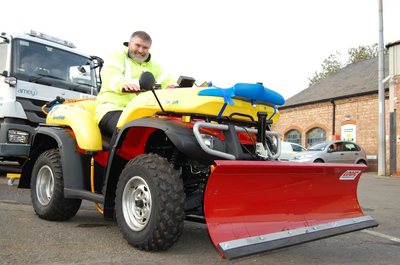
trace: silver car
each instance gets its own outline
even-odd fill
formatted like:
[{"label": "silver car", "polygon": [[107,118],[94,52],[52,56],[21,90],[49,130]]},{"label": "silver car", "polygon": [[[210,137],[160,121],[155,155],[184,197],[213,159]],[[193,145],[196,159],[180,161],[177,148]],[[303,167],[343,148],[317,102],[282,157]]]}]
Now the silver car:
[{"label": "silver car", "polygon": [[292,157],[289,161],[292,162],[302,162],[325,163],[350,163],[363,164],[367,165],[367,161],[365,152],[360,146],[353,142],[336,140],[334,141],[326,141],[317,143],[306,150],[308,151],[299,152]]}]

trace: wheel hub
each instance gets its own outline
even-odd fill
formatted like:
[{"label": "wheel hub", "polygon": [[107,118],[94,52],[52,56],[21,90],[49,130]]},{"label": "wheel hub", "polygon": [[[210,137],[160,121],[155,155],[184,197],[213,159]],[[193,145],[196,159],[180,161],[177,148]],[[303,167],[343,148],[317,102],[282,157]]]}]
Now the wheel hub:
[{"label": "wheel hub", "polygon": [[50,167],[46,165],[41,168],[40,169],[37,176],[36,185],[36,193],[38,201],[44,206],[48,205],[52,197],[53,192],[54,188],[54,178],[53,173]]},{"label": "wheel hub", "polygon": [[126,222],[131,229],[135,231],[139,231],[143,230],[146,226],[149,220],[151,213],[151,193],[147,183],[144,179],[139,176],[133,176],[126,184],[123,192],[122,201],[122,208],[124,217]]},{"label": "wheel hub", "polygon": [[141,208],[145,207],[144,206],[144,204],[143,200],[139,200],[135,201],[135,203],[136,207]]}]

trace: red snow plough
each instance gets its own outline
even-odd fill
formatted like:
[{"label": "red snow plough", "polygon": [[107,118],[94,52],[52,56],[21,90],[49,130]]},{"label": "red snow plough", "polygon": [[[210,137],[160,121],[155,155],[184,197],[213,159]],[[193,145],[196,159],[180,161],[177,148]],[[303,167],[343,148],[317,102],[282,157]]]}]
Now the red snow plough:
[{"label": "red snow plough", "polygon": [[79,101],[69,100],[55,106],[49,111],[46,122],[37,128],[31,148],[29,160],[24,164],[19,187],[31,189],[33,207],[40,218],[48,220],[65,220],[74,216],[79,209],[82,199],[94,202],[106,219],[116,219],[123,237],[134,247],[145,250],[166,250],[176,242],[182,233],[185,220],[206,222],[211,239],[224,257],[230,259],[376,226],[378,225],[372,218],[363,214],[357,199],[357,184],[366,165],[293,163],[278,161],[280,153],[280,135],[270,130],[270,125],[278,121],[279,113],[276,106],[284,104],[284,99],[277,93],[266,88],[261,84],[239,84],[227,89],[214,87],[182,88],[167,90],[154,90],[155,80],[150,73],[146,72],[141,75],[140,84],[144,92],[131,101],[122,114],[118,123],[119,133],[115,145],[109,146],[109,138],[103,136],[93,118],[96,101]]}]

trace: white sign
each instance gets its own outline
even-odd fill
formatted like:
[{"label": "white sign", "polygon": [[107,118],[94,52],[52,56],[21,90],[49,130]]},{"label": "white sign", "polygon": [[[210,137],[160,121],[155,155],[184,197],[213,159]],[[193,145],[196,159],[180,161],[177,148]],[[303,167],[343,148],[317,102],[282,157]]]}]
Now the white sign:
[{"label": "white sign", "polygon": [[343,125],[341,129],[341,140],[345,141],[349,141],[356,142],[356,125],[352,124],[346,124],[348,125]]},{"label": "white sign", "polygon": [[341,175],[340,180],[354,180],[361,172],[361,170],[348,170]]}]

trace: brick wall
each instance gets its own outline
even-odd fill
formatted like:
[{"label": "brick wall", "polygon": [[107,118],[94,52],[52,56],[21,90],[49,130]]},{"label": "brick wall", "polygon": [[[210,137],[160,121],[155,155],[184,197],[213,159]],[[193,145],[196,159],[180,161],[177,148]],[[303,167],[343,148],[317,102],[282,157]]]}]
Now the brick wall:
[{"label": "brick wall", "polygon": [[[341,126],[348,124],[352,124],[356,125],[356,142],[363,147],[368,155],[374,155],[378,158],[378,143],[379,137],[378,133],[379,105],[378,94],[373,94],[343,99],[334,101],[335,107],[335,135],[341,135]],[[292,129],[296,129],[302,133],[302,145],[306,147],[306,135],[308,131],[316,127],[320,127],[326,131],[327,139],[332,135],[333,105],[330,101],[312,104],[280,110],[280,119],[276,124],[272,126],[272,130],[277,131],[282,137]],[[389,172],[389,103],[387,99],[385,103],[386,111],[386,148],[387,152],[386,159],[386,171]],[[369,166],[367,171],[378,171],[377,160],[368,160]],[[397,143],[397,172],[400,172],[400,145]],[[397,131],[396,135],[400,135],[400,121],[399,119],[400,113],[397,113]],[[394,96],[400,98],[399,83]],[[395,108],[400,109],[400,104],[395,104]]]}]

